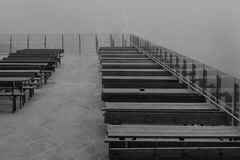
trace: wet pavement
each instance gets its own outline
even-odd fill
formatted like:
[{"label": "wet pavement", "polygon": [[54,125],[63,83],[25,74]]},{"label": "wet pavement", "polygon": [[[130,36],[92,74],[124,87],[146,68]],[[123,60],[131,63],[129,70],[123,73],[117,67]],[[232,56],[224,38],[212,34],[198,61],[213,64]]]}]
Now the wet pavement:
[{"label": "wet pavement", "polygon": [[[76,53],[65,53],[65,57],[63,57],[61,66],[59,66],[46,85],[35,91],[34,97],[20,110],[17,113],[13,114],[0,110],[0,159],[3,160],[108,160],[108,153],[107,146],[104,142],[105,132],[105,127],[101,110],[103,107],[101,100],[101,80],[99,70],[98,54],[94,53],[87,53],[80,55]],[[0,104],[1,107],[7,107],[2,104]]]}]

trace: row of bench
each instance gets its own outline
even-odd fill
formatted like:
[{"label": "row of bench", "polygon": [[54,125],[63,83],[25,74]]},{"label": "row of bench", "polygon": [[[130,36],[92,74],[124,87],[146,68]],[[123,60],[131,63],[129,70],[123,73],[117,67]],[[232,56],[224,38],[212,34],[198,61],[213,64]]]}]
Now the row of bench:
[{"label": "row of bench", "polygon": [[[14,53],[9,53],[8,57],[4,58],[0,61],[0,97],[2,97],[0,102],[2,106],[7,99],[3,97],[11,98],[9,99],[12,100],[12,114],[19,108],[23,108],[21,107],[26,103],[27,99],[27,92],[29,100],[34,94],[34,89],[39,87],[44,84],[46,84],[49,78],[55,70],[56,67],[60,64],[60,60],[63,55],[63,49],[26,49],[22,50],[19,50]],[[17,107],[17,101],[19,101],[19,107]]]},{"label": "row of bench", "polygon": [[136,159],[140,160],[161,159],[177,159],[175,160],[184,159],[240,159],[238,152],[240,148],[240,132],[239,128],[230,126],[230,118],[221,110],[207,102],[203,96],[192,90],[185,84],[179,81],[160,65],[156,63],[146,55],[138,52],[136,48],[106,47],[99,48],[99,57],[101,65],[102,79],[102,99],[105,103],[104,114],[104,120],[107,125],[105,142],[109,144],[109,156],[110,160],[129,160]]}]

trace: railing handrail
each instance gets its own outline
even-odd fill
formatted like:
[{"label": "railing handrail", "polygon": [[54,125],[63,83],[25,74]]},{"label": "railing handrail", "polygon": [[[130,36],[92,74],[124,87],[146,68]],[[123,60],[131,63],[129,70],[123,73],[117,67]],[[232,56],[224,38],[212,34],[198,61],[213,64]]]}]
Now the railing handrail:
[{"label": "railing handrail", "polygon": [[[185,83],[190,88],[197,92],[201,95],[205,97],[208,101],[223,111],[233,119],[231,120],[234,120],[238,122],[240,122],[240,118],[237,117],[240,115],[240,113],[235,110],[220,99],[219,98],[219,88],[216,87],[216,96],[215,96],[208,92],[204,90],[198,85],[192,82],[192,81],[184,78],[186,77],[179,72],[172,70],[171,65],[171,59],[172,57],[170,55],[170,62],[167,62],[166,64],[166,56],[165,59],[165,63],[158,58],[157,58],[151,53],[156,53],[155,51],[150,53],[142,47],[142,49],[139,43],[144,43],[140,41],[144,41],[147,45],[147,47],[151,47],[155,49],[155,48],[160,47],[162,47],[154,44],[147,40],[145,40],[134,35],[131,35],[131,43],[129,43],[140,51],[138,52],[141,52],[150,58],[155,62],[162,66],[162,67],[171,73],[177,78],[181,81]],[[189,58],[181,54],[177,53],[177,54],[187,58]],[[156,46],[150,46],[150,44],[152,44]],[[167,50],[171,51],[172,50],[167,49]],[[215,85],[219,85],[218,83]],[[235,121],[231,122],[234,123],[234,122]],[[164,58],[164,53],[163,56]],[[218,73],[217,76],[218,78]]]}]

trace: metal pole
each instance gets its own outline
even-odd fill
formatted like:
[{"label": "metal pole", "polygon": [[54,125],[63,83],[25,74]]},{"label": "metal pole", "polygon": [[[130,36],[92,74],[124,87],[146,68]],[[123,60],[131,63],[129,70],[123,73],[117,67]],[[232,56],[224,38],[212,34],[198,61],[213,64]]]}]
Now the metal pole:
[{"label": "metal pole", "polygon": [[98,38],[96,33],[95,35],[95,39],[96,49],[96,53],[98,53]]},{"label": "metal pole", "polygon": [[203,93],[205,93],[207,82],[207,72],[205,68],[205,65],[203,65],[203,76],[202,85]]},{"label": "metal pole", "polygon": [[220,95],[219,97],[220,93],[221,81],[221,79],[219,75],[219,71],[217,70],[216,84],[216,103],[220,102],[219,101]]},{"label": "metal pole", "polygon": [[10,48],[9,51],[11,54],[12,50],[12,35],[10,35],[10,46],[9,44]]},{"label": "metal pole", "polygon": [[46,43],[47,39],[46,34],[44,36],[44,49],[48,48],[46,47],[47,43],[46,45],[47,41]]},{"label": "metal pole", "polygon": [[186,64],[186,60],[184,58],[183,63],[183,69],[182,74],[185,79],[187,66]]},{"label": "metal pole", "polygon": [[[234,78],[234,90],[233,94],[232,109],[232,114],[236,116],[238,115],[236,113],[237,109],[237,104],[239,100],[239,86],[236,81],[236,78]],[[231,121],[232,125],[233,126],[238,125],[233,117]]]},{"label": "metal pole", "polygon": [[63,33],[61,37],[62,45],[62,49],[64,49],[64,37]]},{"label": "metal pole", "polygon": [[167,63],[167,51],[164,52],[165,56],[164,55],[165,66]]},{"label": "metal pole", "polygon": [[176,72],[178,75],[179,63],[179,58],[180,57],[176,56]]},{"label": "metal pole", "polygon": [[160,60],[162,60],[162,55],[163,57],[162,52],[162,48],[160,48]]},{"label": "metal pole", "polygon": [[124,34],[122,34],[122,47],[124,47]]},{"label": "metal pole", "polygon": [[171,53],[170,55],[170,66],[169,64],[171,71],[172,69],[172,59],[173,55]]},{"label": "metal pole", "polygon": [[112,40],[112,34],[110,34],[110,47],[113,47]]},{"label": "metal pole", "polygon": [[29,45],[30,38],[28,34],[27,39],[27,49],[29,49],[30,43]]},{"label": "metal pole", "polygon": [[192,76],[191,74],[192,78],[191,76],[192,80],[193,85],[195,82],[196,70],[196,66],[192,60]]},{"label": "metal pole", "polygon": [[130,35],[130,48],[132,45],[132,35]]},{"label": "metal pole", "polygon": [[81,54],[81,35],[79,33],[79,54]]}]

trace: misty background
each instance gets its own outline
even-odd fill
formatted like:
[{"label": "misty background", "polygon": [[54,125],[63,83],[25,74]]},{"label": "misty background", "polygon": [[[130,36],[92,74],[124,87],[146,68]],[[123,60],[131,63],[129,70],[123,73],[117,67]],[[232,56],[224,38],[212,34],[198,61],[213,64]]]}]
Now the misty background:
[{"label": "misty background", "polygon": [[42,33],[132,33],[166,47],[187,56],[207,64],[234,76],[240,77],[240,8],[240,0],[0,0],[0,34],[19,34]]}]

